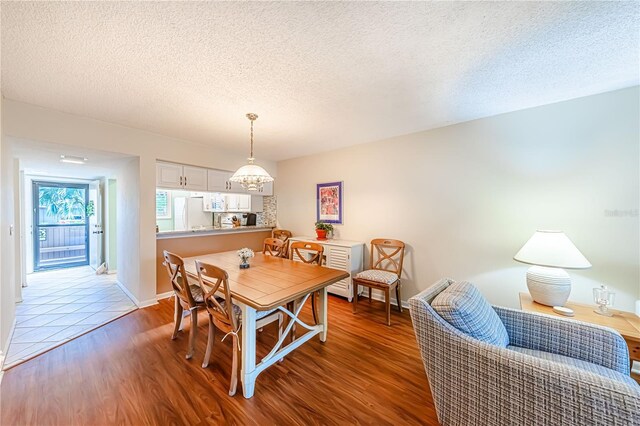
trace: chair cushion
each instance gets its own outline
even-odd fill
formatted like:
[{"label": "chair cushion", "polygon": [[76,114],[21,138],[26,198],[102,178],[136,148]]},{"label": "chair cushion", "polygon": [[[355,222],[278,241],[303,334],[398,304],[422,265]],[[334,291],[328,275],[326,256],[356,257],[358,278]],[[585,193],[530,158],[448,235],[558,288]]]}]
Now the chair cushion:
[{"label": "chair cushion", "polygon": [[396,273],[380,270],[366,270],[359,273],[354,277],[357,279],[361,279],[390,285],[391,284],[398,280],[398,276]]},{"label": "chair cushion", "polygon": [[[236,317],[236,322],[241,323],[242,313],[240,306],[233,304],[233,313]],[[263,311],[257,311],[256,314],[256,320],[259,320],[275,312],[277,310],[273,309],[275,310]],[[226,306],[226,301],[223,300],[220,304],[223,308]]]},{"label": "chair cushion", "polygon": [[196,303],[204,303],[204,295],[202,290],[200,286],[196,285],[190,284],[189,288],[193,298]]},{"label": "chair cushion", "polygon": [[574,367],[593,373],[603,376],[607,378],[622,382],[635,386],[637,386],[637,384],[631,376],[623,374],[617,371],[592,363],[583,360],[543,351],[508,345],[507,349],[513,350],[517,352],[543,359]]},{"label": "chair cushion", "polygon": [[509,343],[509,337],[504,325],[492,307],[473,284],[464,281],[452,284],[434,298],[431,305],[436,312],[449,323],[462,332],[479,340],[505,348]]}]

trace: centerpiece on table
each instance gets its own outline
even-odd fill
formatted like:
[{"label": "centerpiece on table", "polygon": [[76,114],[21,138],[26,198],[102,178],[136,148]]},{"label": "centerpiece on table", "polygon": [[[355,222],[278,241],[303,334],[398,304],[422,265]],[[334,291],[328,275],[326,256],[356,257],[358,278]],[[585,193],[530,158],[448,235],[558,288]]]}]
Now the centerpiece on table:
[{"label": "centerpiece on table", "polygon": [[319,221],[315,223],[315,227],[318,241],[319,240],[326,240],[327,238],[327,233],[333,231],[333,225],[329,223],[321,222],[323,221]]},{"label": "centerpiece on table", "polygon": [[241,261],[240,266],[239,264],[240,269],[246,269],[250,267],[250,265],[248,261],[248,259],[254,257],[254,251],[249,248],[243,248],[237,251],[237,253]]}]

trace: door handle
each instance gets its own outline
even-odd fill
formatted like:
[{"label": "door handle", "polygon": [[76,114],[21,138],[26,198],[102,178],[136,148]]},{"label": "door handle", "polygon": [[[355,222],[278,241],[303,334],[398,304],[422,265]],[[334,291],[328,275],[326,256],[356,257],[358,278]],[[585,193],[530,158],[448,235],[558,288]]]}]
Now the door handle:
[{"label": "door handle", "polygon": [[105,232],[103,231],[92,231],[92,234],[102,234]]}]

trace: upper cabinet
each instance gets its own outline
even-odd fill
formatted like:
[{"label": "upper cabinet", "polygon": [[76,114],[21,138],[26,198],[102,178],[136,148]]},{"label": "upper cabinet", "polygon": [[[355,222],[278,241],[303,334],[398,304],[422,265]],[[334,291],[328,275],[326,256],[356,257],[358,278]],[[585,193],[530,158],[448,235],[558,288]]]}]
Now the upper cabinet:
[{"label": "upper cabinet", "polygon": [[228,179],[234,174],[226,171],[215,170],[207,169],[208,183],[208,191],[213,192],[231,192],[231,183]]},{"label": "upper cabinet", "polygon": [[182,170],[183,166],[175,164],[169,163],[162,163],[158,162],[156,165],[156,186],[162,188],[182,188]]},{"label": "upper cabinet", "polygon": [[207,191],[207,169],[190,166],[185,166],[172,163],[156,162],[156,181],[157,187],[164,188],[187,189],[197,191]]},{"label": "upper cabinet", "polygon": [[268,196],[273,195],[273,182],[266,183],[260,191],[247,191],[238,183],[228,180],[233,176],[233,172],[220,170],[209,169],[172,163],[156,162],[156,169],[157,187],[162,188],[185,189],[196,191],[255,195],[262,196]]},{"label": "upper cabinet", "polygon": [[207,191],[207,174],[208,170],[204,168],[189,166],[183,166],[184,188],[196,191]]}]

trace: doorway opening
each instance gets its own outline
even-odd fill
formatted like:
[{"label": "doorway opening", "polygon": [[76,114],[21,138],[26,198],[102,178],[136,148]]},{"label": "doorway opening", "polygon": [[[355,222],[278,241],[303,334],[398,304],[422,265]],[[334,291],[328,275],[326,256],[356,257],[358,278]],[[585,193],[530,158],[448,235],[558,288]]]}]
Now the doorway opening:
[{"label": "doorway opening", "polygon": [[88,265],[90,256],[89,237],[89,217],[95,215],[95,202],[89,202],[89,184],[33,181],[33,227],[34,271],[39,271]]}]

